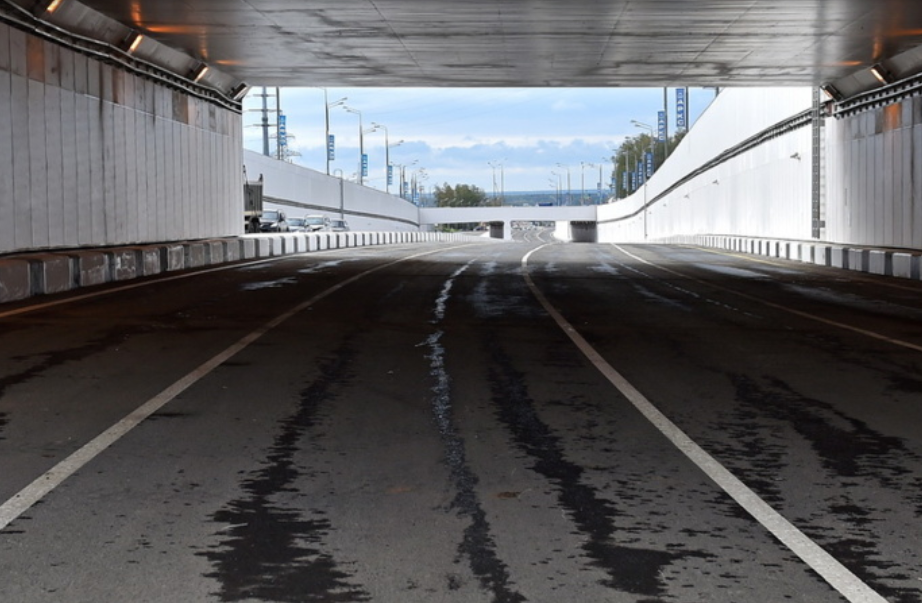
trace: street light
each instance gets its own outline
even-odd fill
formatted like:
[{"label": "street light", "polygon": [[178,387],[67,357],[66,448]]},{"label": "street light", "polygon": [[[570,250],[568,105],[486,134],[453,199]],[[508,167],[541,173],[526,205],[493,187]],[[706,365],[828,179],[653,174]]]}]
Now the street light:
[{"label": "street light", "polygon": [[362,115],[361,111],[342,105],[345,111],[358,115],[359,121],[359,143],[360,151],[357,182],[359,185],[363,185],[364,165],[364,153],[363,134]]},{"label": "street light", "polygon": [[[363,137],[360,137],[360,152],[362,160],[361,165],[362,176],[367,176],[368,161],[366,156],[364,153]],[[363,130],[362,135],[378,131],[378,126],[373,124],[373,127]]]},{"label": "street light", "polygon": [[334,147],[330,140],[330,116],[329,112],[330,108],[343,105],[348,97],[344,97],[332,103],[328,103],[328,96],[327,89],[324,87],[325,117],[325,130],[326,138],[325,142],[326,148],[326,174],[330,176],[330,162],[334,151]]},{"label": "street light", "polygon": [[562,187],[561,180],[561,174],[553,171],[552,170],[551,174],[557,177],[556,193],[555,202],[557,206],[560,206],[562,201],[561,196],[561,191]]},{"label": "street light", "polygon": [[569,166],[561,163],[557,163],[557,167],[565,168],[567,171],[567,201],[566,205],[570,206],[571,202],[571,187],[570,170]]},{"label": "street light", "polygon": [[[646,173],[646,166],[644,161],[644,179],[643,224],[643,230],[644,240],[646,240],[648,236],[647,223],[647,212],[648,214],[647,199],[648,188],[647,185],[648,177]],[[649,130],[650,136],[651,176],[654,170],[653,161],[653,127],[631,119],[631,123],[640,128]]]},{"label": "street light", "polygon": [[585,162],[581,162],[581,192],[580,205],[584,205],[585,195],[585,181],[584,183],[585,175],[585,167],[595,167],[595,163]]},{"label": "street light", "polygon": [[[389,188],[392,178],[392,168],[389,157],[389,151],[391,146],[389,142],[389,132],[387,127],[372,121],[372,125],[376,128],[384,129],[385,137],[386,163],[386,192],[389,193]],[[401,140],[393,145],[394,147],[401,145],[405,141]]]}]

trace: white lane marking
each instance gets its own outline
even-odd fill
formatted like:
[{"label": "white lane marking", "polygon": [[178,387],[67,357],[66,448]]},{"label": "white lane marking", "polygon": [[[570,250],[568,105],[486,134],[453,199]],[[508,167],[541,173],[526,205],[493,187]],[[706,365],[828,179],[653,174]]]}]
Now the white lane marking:
[{"label": "white lane marking", "polygon": [[248,334],[189,373],[140,406],[40,476],[0,506],[0,530],[2,530],[72,475],[158,410],[212,371],[265,334],[285,321],[346,286],[364,277],[399,263],[420,257],[466,246],[460,245],[443,249],[432,250],[411,255],[370,269],[344,280],[297,305]]},{"label": "white lane marking", "polygon": [[894,338],[872,331],[864,329],[798,310],[753,296],[713,283],[701,280],[656,264],[635,255],[613,243],[614,247],[626,255],[642,263],[671,274],[748,300],[766,306],[804,318],[857,333],[895,345],[922,352],[922,346]]},{"label": "white lane marking", "polygon": [[641,413],[671,442],[747,512],[823,578],[851,603],[888,603],[885,599],[776,511],[695,442],[657,408],[598,353],[556,309],[534,283],[528,271],[528,258],[544,246],[529,251],[521,261],[522,276],[532,293],[542,306],[587,358],[632,404]]}]

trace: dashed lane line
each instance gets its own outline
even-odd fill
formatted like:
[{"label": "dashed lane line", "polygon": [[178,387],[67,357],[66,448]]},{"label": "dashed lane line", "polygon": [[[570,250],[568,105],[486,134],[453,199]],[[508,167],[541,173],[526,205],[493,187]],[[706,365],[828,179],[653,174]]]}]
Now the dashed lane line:
[{"label": "dashed lane line", "polygon": [[586,357],[603,375],[659,431],[747,512],[823,578],[851,603],[887,603],[886,599],[874,590],[787,520],[701,447],[669,419],[591,346],[549,301],[535,284],[528,271],[528,259],[545,245],[528,252],[521,261],[521,271],[528,288],[542,306]]}]

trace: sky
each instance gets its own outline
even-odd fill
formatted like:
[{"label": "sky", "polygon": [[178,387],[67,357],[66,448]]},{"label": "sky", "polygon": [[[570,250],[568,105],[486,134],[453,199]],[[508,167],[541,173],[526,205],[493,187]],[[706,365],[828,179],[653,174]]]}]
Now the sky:
[{"label": "sky", "polygon": [[[364,151],[368,156],[368,172],[364,185],[386,190],[386,139],[391,163],[403,167],[408,179],[413,175],[428,190],[435,186],[464,184],[478,186],[488,194],[517,191],[548,191],[558,186],[574,191],[597,190],[600,164],[606,188],[611,170],[610,158],[625,138],[639,135],[647,131],[632,124],[632,119],[655,127],[663,102],[663,88],[327,88],[280,88],[278,101],[287,123],[288,144],[294,163],[325,173],[325,96],[330,105],[346,97],[345,106],[362,114],[346,111],[342,105],[329,108],[330,133],[335,136],[335,158],[330,165],[330,172],[354,181],[360,166],[359,138],[360,118]],[[244,101],[244,148],[258,152],[263,151],[262,88],[253,88]],[[714,99],[714,89],[691,88],[689,92],[689,116],[693,123]],[[675,88],[667,91],[669,110],[669,134],[674,133]],[[268,88],[269,121],[275,124],[276,88]],[[397,193],[397,167],[390,192]],[[270,152],[275,154],[275,138],[270,141]],[[375,123],[383,126],[372,132]]]}]

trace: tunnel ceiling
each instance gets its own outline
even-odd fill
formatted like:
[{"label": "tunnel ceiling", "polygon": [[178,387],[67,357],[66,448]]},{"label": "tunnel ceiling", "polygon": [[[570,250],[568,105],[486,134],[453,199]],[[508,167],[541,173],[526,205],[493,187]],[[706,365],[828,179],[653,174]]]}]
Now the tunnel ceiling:
[{"label": "tunnel ceiling", "polygon": [[453,0],[80,0],[87,5],[174,48],[178,48],[251,85],[294,86],[528,86],[801,85],[844,80],[878,62],[922,46],[922,1],[906,0]]}]

